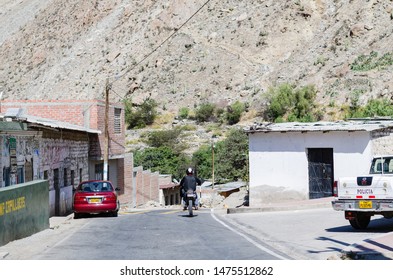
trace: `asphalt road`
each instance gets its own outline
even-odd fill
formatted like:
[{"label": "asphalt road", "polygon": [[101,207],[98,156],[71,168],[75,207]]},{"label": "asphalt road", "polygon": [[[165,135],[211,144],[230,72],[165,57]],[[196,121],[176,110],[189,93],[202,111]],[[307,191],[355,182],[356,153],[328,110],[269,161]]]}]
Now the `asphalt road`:
[{"label": "asphalt road", "polygon": [[348,221],[344,219],[344,212],[335,211],[329,208],[267,212],[251,213],[231,214],[223,216],[225,222],[232,225],[240,231],[247,232],[248,235],[257,237],[260,242],[269,244],[281,252],[296,260],[318,260],[337,259],[340,255],[341,251],[347,247],[354,244],[361,244],[364,240],[374,238],[386,233],[393,231],[393,219],[386,219],[381,216],[373,216],[367,230],[356,230],[351,227]]},{"label": "asphalt road", "polygon": [[14,241],[0,248],[0,257],[12,260],[167,260],[322,260],[333,259],[346,247],[380,235],[384,233],[393,231],[393,220],[384,219],[379,216],[373,217],[367,230],[361,231],[354,230],[344,218],[343,213],[334,211],[330,208],[250,213],[227,214],[223,211],[212,211],[208,209],[198,210],[195,217],[188,217],[187,213],[177,209],[146,210],[122,213],[117,217],[94,216],[77,220],[71,219],[63,221],[60,226],[40,232],[24,239]]},{"label": "asphalt road", "polygon": [[[223,223],[209,210],[198,210],[193,217],[188,217],[187,213],[177,209],[171,210],[142,211],[120,214],[118,218],[111,217],[97,216],[74,220],[70,220],[70,225],[75,224],[70,232],[59,235],[56,243],[38,250],[30,259],[45,260],[167,260],[269,260],[286,259],[280,253],[267,245],[240,235],[235,229]],[[14,257],[10,253],[10,258]]]}]

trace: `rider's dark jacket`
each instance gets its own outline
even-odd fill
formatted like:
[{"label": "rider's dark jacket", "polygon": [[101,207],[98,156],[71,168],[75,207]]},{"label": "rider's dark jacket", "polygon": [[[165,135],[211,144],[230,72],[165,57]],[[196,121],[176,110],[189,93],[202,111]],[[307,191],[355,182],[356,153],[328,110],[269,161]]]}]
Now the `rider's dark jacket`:
[{"label": "rider's dark jacket", "polygon": [[202,183],[200,179],[191,175],[186,175],[188,176],[184,176],[180,182],[180,191],[182,195],[183,196],[187,191],[187,190],[191,189],[194,191],[196,191],[196,187],[197,185],[201,185]]}]

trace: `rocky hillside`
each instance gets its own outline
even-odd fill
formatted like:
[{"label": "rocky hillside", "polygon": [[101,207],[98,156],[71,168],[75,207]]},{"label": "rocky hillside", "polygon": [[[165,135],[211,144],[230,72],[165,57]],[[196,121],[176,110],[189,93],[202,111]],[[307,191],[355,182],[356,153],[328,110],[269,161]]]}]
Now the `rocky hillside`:
[{"label": "rocky hillside", "polygon": [[[359,56],[373,53],[376,58],[393,56],[393,2],[389,0],[249,0],[245,1],[231,0],[110,0],[106,1],[90,0],[18,0],[0,0],[0,91],[3,99],[79,99],[102,98],[106,79],[112,84],[111,98],[116,101],[130,96],[137,103],[150,96],[158,100],[161,109],[176,112],[179,107],[193,107],[205,101],[225,106],[236,100],[247,102],[257,108],[264,103],[263,93],[271,86],[286,82],[301,86],[313,83],[318,90],[318,102],[330,110],[341,104],[350,102],[356,95],[362,102],[375,97],[393,98],[392,65],[387,63],[382,67],[361,71],[351,69]],[[326,114],[326,119],[338,117],[334,113]]]}]

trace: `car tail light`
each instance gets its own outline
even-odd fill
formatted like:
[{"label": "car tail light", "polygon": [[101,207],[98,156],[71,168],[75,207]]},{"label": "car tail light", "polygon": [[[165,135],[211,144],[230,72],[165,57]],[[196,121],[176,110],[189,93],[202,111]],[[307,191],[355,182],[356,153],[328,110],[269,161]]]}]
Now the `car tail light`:
[{"label": "car tail light", "polygon": [[338,197],[338,187],[337,189],[338,182],[336,181],[334,181],[333,186],[333,195],[334,197]]},{"label": "car tail light", "polygon": [[106,195],[104,199],[105,201],[110,202],[115,202],[117,201],[117,197],[115,193],[110,193]]},{"label": "car tail light", "polygon": [[74,199],[74,203],[83,203],[87,202],[87,201],[86,197],[82,195],[77,193],[76,195],[75,193]]}]

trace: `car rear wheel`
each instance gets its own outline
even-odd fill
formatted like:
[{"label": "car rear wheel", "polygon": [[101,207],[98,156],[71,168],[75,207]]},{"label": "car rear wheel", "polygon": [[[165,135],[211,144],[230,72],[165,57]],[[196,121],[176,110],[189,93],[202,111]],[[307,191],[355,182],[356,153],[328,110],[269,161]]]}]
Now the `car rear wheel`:
[{"label": "car rear wheel", "polygon": [[362,230],[367,228],[369,223],[371,219],[371,216],[363,214],[359,214],[359,212],[354,219],[349,220],[350,223],[353,228]]},{"label": "car rear wheel", "polygon": [[118,217],[118,211],[114,211],[113,213],[112,211],[112,217]]},{"label": "car rear wheel", "polygon": [[81,216],[81,213],[74,213],[74,219],[78,219],[81,218],[82,214]]}]

